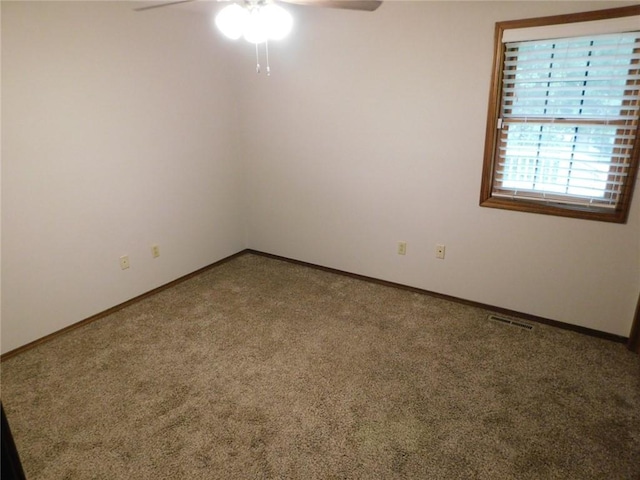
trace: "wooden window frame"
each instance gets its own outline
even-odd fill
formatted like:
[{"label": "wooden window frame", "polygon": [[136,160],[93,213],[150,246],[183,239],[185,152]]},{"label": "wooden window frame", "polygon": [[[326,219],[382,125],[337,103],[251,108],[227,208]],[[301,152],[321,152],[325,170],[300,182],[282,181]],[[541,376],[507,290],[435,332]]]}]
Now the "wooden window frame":
[{"label": "wooden window frame", "polygon": [[539,202],[534,200],[516,199],[493,196],[495,161],[499,144],[500,132],[496,127],[500,114],[502,98],[503,67],[506,48],[502,42],[503,32],[509,29],[535,27],[609,19],[621,17],[640,15],[640,6],[632,6],[571,14],[498,22],[495,27],[493,68],[487,118],[485,147],[480,199],[480,206],[526,212],[617,223],[626,223],[629,214],[638,168],[640,153],[640,120],[636,128],[636,134],[629,165],[627,180],[621,193],[621,199],[614,210],[587,210],[583,207],[578,206]]}]

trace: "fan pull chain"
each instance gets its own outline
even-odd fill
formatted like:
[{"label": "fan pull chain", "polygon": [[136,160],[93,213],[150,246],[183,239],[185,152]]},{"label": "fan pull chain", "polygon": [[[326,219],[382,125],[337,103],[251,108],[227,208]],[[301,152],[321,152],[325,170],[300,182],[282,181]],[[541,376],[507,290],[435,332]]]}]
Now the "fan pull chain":
[{"label": "fan pull chain", "polygon": [[[266,73],[268,77],[271,74],[270,69],[269,56],[268,41],[265,41],[265,45],[266,67]],[[259,44],[257,43],[255,44],[256,54],[256,73],[259,74],[261,73],[260,59],[259,52]]]},{"label": "fan pull chain", "polygon": [[270,76],[269,54],[268,44],[268,41],[269,40],[265,41],[265,45],[266,63],[266,68],[267,76]]},{"label": "fan pull chain", "polygon": [[261,71],[259,60],[259,52],[258,45],[257,43],[255,44],[256,48],[256,73],[260,75]]}]

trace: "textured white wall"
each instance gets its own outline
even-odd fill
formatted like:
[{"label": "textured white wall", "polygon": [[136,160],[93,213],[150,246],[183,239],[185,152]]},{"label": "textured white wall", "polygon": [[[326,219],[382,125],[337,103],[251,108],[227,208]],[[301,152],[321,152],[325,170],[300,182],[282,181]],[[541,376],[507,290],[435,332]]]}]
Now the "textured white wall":
[{"label": "textured white wall", "polygon": [[[482,208],[478,204],[495,21],[622,6],[630,2],[387,2],[374,14],[293,7],[297,27],[291,40],[271,49],[273,76],[267,81],[254,75],[244,76],[245,110],[242,143],[248,171],[249,243],[250,248],[621,335],[628,336],[640,285],[640,189],[636,194],[628,224],[618,225]],[[434,244],[446,243],[446,260],[435,259]],[[396,255],[396,243],[401,240],[408,242],[407,256]],[[248,53],[245,60],[249,68],[253,58]]]},{"label": "textured white wall", "polygon": [[[2,352],[11,350],[246,248],[242,167],[237,160],[236,142],[237,116],[233,71],[230,67],[234,56],[215,36],[207,17],[170,9],[136,13],[129,2],[2,2]],[[119,257],[128,253],[132,268],[124,271],[119,268]],[[152,260],[150,244],[159,243],[162,256]]]}]

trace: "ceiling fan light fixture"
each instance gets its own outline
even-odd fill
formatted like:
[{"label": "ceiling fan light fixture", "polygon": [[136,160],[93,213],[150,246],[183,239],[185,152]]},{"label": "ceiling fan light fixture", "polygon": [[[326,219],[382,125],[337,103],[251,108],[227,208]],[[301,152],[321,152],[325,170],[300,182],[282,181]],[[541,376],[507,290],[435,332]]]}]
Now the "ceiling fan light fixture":
[{"label": "ceiling fan light fixture", "polygon": [[292,30],[293,18],[286,10],[279,6],[269,3],[265,5],[259,4],[250,4],[244,7],[234,3],[223,8],[216,16],[215,23],[218,29],[227,37],[235,40],[243,36],[248,42],[256,44],[264,43],[268,40],[279,40],[283,38]]}]

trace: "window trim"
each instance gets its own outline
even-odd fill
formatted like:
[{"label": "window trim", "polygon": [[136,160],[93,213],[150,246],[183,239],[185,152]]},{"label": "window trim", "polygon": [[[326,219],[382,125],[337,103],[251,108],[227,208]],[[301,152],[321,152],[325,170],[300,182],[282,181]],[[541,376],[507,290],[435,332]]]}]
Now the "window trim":
[{"label": "window trim", "polygon": [[493,196],[494,165],[499,138],[498,130],[496,127],[500,113],[505,48],[502,39],[505,30],[521,28],[540,27],[561,24],[585,22],[640,15],[640,5],[571,14],[498,22],[495,25],[493,66],[487,118],[483,168],[480,198],[480,206],[526,212],[617,223],[626,223],[628,218],[639,165],[640,149],[640,120],[636,129],[636,134],[629,166],[628,175],[629,180],[624,187],[621,195],[622,199],[615,209],[604,210],[587,210],[578,206],[545,203],[523,199],[513,199]]}]

